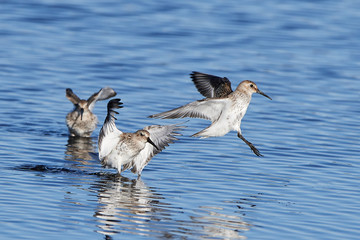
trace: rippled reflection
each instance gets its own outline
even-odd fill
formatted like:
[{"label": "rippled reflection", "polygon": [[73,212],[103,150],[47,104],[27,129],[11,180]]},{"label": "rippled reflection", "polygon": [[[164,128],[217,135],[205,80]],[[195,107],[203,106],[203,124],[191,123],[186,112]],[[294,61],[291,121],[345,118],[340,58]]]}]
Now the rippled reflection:
[{"label": "rippled reflection", "polygon": [[115,176],[109,176],[105,179],[101,181],[98,193],[98,198],[99,206],[94,216],[98,219],[98,226],[100,230],[96,231],[107,236],[122,232],[132,233],[139,235],[149,236],[151,232],[156,232],[153,228],[149,226],[153,221],[157,222],[161,220],[154,214],[162,209],[157,206],[162,204],[159,201],[163,198],[147,186],[141,179],[133,180],[123,177]]},{"label": "rippled reflection", "polygon": [[200,206],[200,216],[195,217],[191,217],[194,224],[201,226],[202,232],[203,233],[199,233],[202,238],[207,239],[211,238],[226,239],[246,239],[246,237],[240,234],[249,230],[251,225],[247,223],[240,217],[236,215],[231,215],[224,213],[224,208],[220,207]]},{"label": "rippled reflection", "polygon": [[98,206],[94,215],[97,219],[97,232],[103,234],[107,240],[112,236],[119,233],[149,237],[170,238],[182,236],[186,238],[189,237],[194,237],[202,239],[246,239],[243,233],[250,230],[251,225],[243,220],[235,211],[230,210],[230,212],[221,207],[213,206],[200,206],[192,215],[185,220],[181,217],[177,219],[173,217],[183,213],[181,209],[165,203],[165,198],[149,187],[140,179],[133,180],[117,175],[107,175],[94,186],[98,189]]},{"label": "rippled reflection", "polygon": [[93,159],[94,156],[96,156],[95,152],[96,150],[95,144],[92,138],[80,137],[73,137],[69,136],[67,146],[66,144],[65,160],[73,161],[76,162],[80,163],[81,168],[81,164],[86,165],[90,164],[89,161]]}]

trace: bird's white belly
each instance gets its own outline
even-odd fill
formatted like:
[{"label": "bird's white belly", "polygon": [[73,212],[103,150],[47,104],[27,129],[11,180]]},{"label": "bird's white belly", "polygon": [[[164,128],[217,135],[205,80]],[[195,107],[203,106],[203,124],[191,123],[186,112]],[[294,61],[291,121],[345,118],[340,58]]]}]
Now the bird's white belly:
[{"label": "bird's white belly", "polygon": [[138,152],[132,151],[133,150],[129,148],[127,144],[120,143],[116,148],[112,150],[108,157],[106,164],[109,167],[120,169],[121,169],[121,166],[128,163],[132,161],[134,157],[138,154]]},{"label": "bird's white belly", "polygon": [[242,111],[239,109],[235,109],[232,111],[228,113],[226,120],[228,129],[228,133],[230,131],[238,131],[240,128],[241,121],[244,115],[244,111]]},{"label": "bird's white belly", "polygon": [[227,111],[223,113],[223,115],[208,128],[202,131],[198,136],[200,136],[204,138],[208,137],[212,137],[223,136],[229,132],[232,131],[240,131],[240,127],[241,121],[244,115],[244,110],[238,109],[235,108],[230,111]]}]

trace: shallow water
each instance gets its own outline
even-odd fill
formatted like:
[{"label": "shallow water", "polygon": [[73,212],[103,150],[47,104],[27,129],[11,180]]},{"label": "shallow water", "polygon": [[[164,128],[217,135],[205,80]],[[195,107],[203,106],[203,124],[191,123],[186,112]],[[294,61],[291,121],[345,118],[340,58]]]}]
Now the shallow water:
[{"label": "shallow water", "polygon": [[[0,6],[0,84],[0,134],[1,188],[0,203],[1,239],[271,239],[358,239],[360,232],[359,178],[360,88],[358,73],[360,62],[358,21],[360,4],[356,1],[301,1],[269,1],[260,3],[252,1],[161,2],[133,1],[50,1],[2,1]],[[188,137],[208,125],[206,120],[191,119],[178,142],[153,158],[139,181],[130,171],[118,177],[113,169],[103,169],[97,159],[97,136],[106,113],[106,101],[98,102],[94,110],[101,123],[90,139],[69,139],[64,118],[73,106],[65,97],[65,89],[69,87],[83,99],[105,86],[113,86],[124,103],[117,121],[118,128],[131,132],[151,124],[177,123],[183,120],[169,120],[147,119],[148,115],[173,108],[200,98],[188,75],[192,70],[229,77],[235,87],[242,79],[252,79],[273,101],[256,94],[242,123],[243,135],[256,146],[265,157],[259,159],[233,132],[219,138],[199,139]]]}]

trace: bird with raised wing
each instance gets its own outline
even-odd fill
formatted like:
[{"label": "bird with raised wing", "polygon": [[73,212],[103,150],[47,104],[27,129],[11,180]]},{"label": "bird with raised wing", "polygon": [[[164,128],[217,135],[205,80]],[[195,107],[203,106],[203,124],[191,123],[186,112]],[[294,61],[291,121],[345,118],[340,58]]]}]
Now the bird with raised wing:
[{"label": "bird with raised wing", "polygon": [[144,128],[133,133],[124,133],[117,128],[115,122],[116,119],[114,115],[119,113],[114,110],[115,109],[122,108],[120,99],[113,99],[108,102],[107,109],[108,113],[99,134],[98,143],[99,158],[103,166],[117,169],[119,174],[126,169],[131,169],[132,172],[140,177],[144,168],[154,156],[162,151],[167,146],[175,140],[177,140],[176,136],[181,135],[175,131],[180,131],[184,127],[177,124],[169,125],[152,125]]},{"label": "bird with raised wing", "polygon": [[237,131],[237,136],[246,143],[257,156],[262,156],[257,148],[243,137],[240,126],[241,125],[241,121],[245,114],[250,103],[251,99],[253,93],[258,93],[270,99],[270,97],[258,89],[257,85],[253,81],[245,80],[240,83],[234,92],[231,87],[231,83],[228,78],[224,77],[224,78],[195,71],[191,73],[191,77],[197,89],[206,98],[201,100],[195,101],[169,111],[156,114],[149,116],[151,118],[158,118],[169,119],[190,117],[191,118],[200,118],[209,120],[213,123],[208,127],[197,133],[191,136],[204,138],[222,136],[226,134],[230,131]]},{"label": "bird with raised wing", "polygon": [[101,100],[105,100],[112,97],[116,95],[116,93],[111,87],[106,87],[101,89],[86,100],[80,98],[69,88],[66,89],[66,96],[74,105],[74,110],[67,114],[66,118],[66,122],[69,132],[71,136],[82,137],[90,137],[92,133],[96,128],[98,121],[97,117],[92,111],[94,107],[96,102]]}]

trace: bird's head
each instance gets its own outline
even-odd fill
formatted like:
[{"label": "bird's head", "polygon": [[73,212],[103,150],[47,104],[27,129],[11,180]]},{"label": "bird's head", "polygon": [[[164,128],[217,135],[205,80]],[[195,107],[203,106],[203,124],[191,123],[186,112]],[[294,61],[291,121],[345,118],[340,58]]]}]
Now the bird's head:
[{"label": "bird's head", "polygon": [[80,115],[80,119],[82,120],[83,118],[84,111],[87,111],[88,110],[87,101],[85,100],[81,100],[75,105],[76,107],[76,109]]},{"label": "bird's head", "polygon": [[237,88],[237,90],[239,90],[247,93],[251,95],[254,93],[257,93],[262,95],[272,100],[270,97],[258,89],[257,85],[252,81],[248,80],[245,80],[241,82]]},{"label": "bird's head", "polygon": [[135,134],[137,139],[139,139],[145,143],[147,142],[154,146],[157,150],[158,148],[155,144],[150,138],[150,133],[146,130],[138,130]]}]

